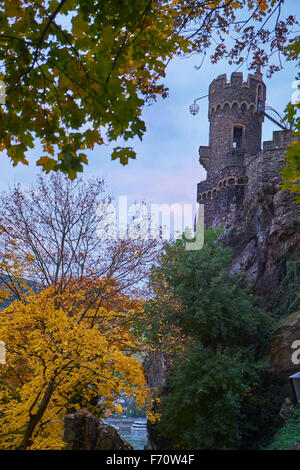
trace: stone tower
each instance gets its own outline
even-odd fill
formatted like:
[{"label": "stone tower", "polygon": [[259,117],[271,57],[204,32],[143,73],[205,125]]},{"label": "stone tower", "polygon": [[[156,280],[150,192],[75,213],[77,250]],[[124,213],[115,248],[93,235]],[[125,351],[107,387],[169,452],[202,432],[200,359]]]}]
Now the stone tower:
[{"label": "stone tower", "polygon": [[243,199],[244,186],[247,181],[245,167],[247,156],[257,154],[261,149],[262,124],[264,116],[260,111],[264,108],[266,96],[266,87],[262,79],[261,73],[249,74],[246,82],[243,81],[243,73],[236,72],[231,75],[230,82],[227,82],[226,74],[220,75],[209,86],[209,107],[208,116],[210,124],[209,141],[209,147],[199,146],[200,162],[207,171],[207,180],[198,184],[198,203],[205,203],[205,226],[218,225],[229,217],[231,221],[238,217],[239,207]]},{"label": "stone tower", "polygon": [[279,124],[269,113],[264,114],[265,107],[266,89],[260,73],[250,74],[244,83],[242,73],[233,73],[228,83],[224,74],[214,79],[209,88],[209,116],[210,125],[209,146],[205,147],[200,146],[200,162],[207,171],[207,179],[199,183],[197,189],[197,201],[204,206],[204,221],[206,227],[223,225],[221,238],[232,251],[232,258],[229,268],[230,274],[243,273],[244,279],[253,286],[255,294],[261,296],[263,306],[272,309],[274,305],[274,293],[279,287],[287,260],[298,260],[300,245],[300,220],[299,205],[294,204],[294,195],[288,191],[282,191],[281,186],[282,181],[281,170],[286,164],[285,156],[288,148],[294,140],[300,141],[300,135],[295,135],[293,131],[287,128],[273,131],[273,138],[264,142],[261,150],[261,136],[263,117],[269,118],[273,123]]}]

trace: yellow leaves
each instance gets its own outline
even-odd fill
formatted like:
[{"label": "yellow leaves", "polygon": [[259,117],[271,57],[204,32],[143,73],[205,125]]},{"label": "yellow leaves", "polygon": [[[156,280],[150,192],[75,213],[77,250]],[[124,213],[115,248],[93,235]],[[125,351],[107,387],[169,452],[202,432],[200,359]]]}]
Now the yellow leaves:
[{"label": "yellow leaves", "polygon": [[151,411],[148,414],[148,419],[150,423],[154,424],[158,421],[159,421],[161,415],[159,413],[155,413]]},{"label": "yellow leaves", "polygon": [[115,406],[115,410],[117,414],[121,414],[123,410],[123,409],[121,405],[122,404],[118,404]]},{"label": "yellow leaves", "polygon": [[240,1],[239,0],[231,2],[231,0],[226,0],[226,5],[230,6],[233,9],[238,9],[241,5]]},{"label": "yellow leaves", "polygon": [[46,152],[47,152],[53,156],[55,155],[54,148],[54,146],[49,142],[48,142],[44,139],[42,140],[43,146],[43,151]]},{"label": "yellow leaves", "polygon": [[[101,409],[106,408],[106,413],[112,410],[122,413],[122,406],[117,401],[121,393],[134,397],[139,404],[144,405],[148,397],[148,393],[142,367],[129,350],[137,349],[137,344],[128,326],[121,325],[127,314],[102,307],[96,312],[100,321],[92,322],[96,307],[90,307],[88,316],[83,316],[85,305],[74,309],[72,292],[56,295],[52,287],[37,294],[32,292],[26,296],[26,301],[16,301],[1,312],[0,337],[7,345],[6,366],[1,366],[2,382],[0,393],[1,414],[0,419],[0,428],[5,430],[1,443],[2,448],[17,448],[21,444],[24,431],[28,429],[30,414],[36,414],[43,402],[43,398],[48,392],[50,383],[54,383],[50,399],[43,415],[33,431],[31,449],[62,449],[64,444],[61,437],[63,417],[69,407],[79,410],[79,404],[88,408],[92,399],[101,398]],[[79,383],[80,402],[75,401]],[[84,292],[79,289],[78,298],[84,299]],[[131,308],[129,317],[135,314]]]},{"label": "yellow leaves", "polygon": [[257,2],[259,5],[259,10],[262,12],[266,11],[267,9],[268,11],[269,5],[268,0],[257,0]]},{"label": "yellow leaves", "polygon": [[[220,5],[222,2],[223,4],[223,0],[208,0],[210,1],[206,2],[206,7],[212,10],[216,10]],[[238,0],[233,1],[231,0],[225,0],[225,5],[230,8],[235,9],[239,8],[240,6],[240,1]]]}]

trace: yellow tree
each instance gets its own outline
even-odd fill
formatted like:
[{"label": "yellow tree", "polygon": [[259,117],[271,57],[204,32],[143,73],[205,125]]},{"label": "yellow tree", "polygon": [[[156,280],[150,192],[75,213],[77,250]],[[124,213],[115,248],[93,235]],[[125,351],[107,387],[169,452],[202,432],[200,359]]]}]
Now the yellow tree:
[{"label": "yellow tree", "polygon": [[[54,174],[49,178],[40,178],[38,186],[25,191],[16,186],[9,194],[2,195],[0,245],[0,301],[11,302],[9,307],[1,311],[0,339],[7,344],[7,365],[1,367],[1,429],[6,431],[1,440],[7,448],[56,448],[62,445],[59,435],[63,415],[69,410],[87,407],[101,415],[105,409],[113,409],[115,400],[121,392],[134,397],[142,404],[142,393],[146,392],[141,365],[131,356],[143,346],[135,340],[131,332],[132,323],[141,313],[139,284],[143,284],[151,263],[155,258],[155,240],[109,239],[98,238],[97,228],[104,216],[103,206],[110,201],[103,191],[103,181],[95,179],[84,183],[80,178],[73,182],[59,174]],[[100,398],[100,406],[95,405]]]},{"label": "yellow tree", "polygon": [[[135,397],[137,403],[143,406],[148,398],[142,367],[132,355],[141,347],[132,334],[128,320],[136,314],[135,309],[124,312],[116,311],[97,305],[86,310],[86,294],[84,290],[77,291],[77,303],[74,307],[72,292],[65,291],[62,295],[55,294],[55,287],[51,287],[40,292],[28,294],[23,300],[17,300],[1,311],[0,338],[6,345],[6,364],[0,366],[0,447],[7,449],[60,449],[65,446],[62,439],[63,417],[70,409],[77,410],[84,406],[90,409],[92,402],[100,417],[107,411],[117,410],[116,400],[122,394]],[[80,387],[80,401],[76,394]],[[78,308],[80,297],[83,301]]]}]

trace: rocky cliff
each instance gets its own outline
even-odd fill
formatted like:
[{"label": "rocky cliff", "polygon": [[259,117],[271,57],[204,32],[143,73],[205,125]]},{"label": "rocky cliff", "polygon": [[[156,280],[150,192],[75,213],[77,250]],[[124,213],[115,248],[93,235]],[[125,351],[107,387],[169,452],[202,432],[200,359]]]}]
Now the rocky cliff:
[{"label": "rocky cliff", "polygon": [[233,257],[230,273],[243,273],[246,280],[253,285],[255,294],[259,295],[263,301],[263,307],[272,308],[274,301],[274,294],[281,280],[281,275],[285,270],[287,261],[291,259],[299,260],[300,224],[300,207],[293,203],[294,198],[289,192],[280,190],[281,177],[280,172],[284,164],[284,156],[286,152],[286,147],[292,137],[291,133],[288,140],[284,131],[285,142],[279,147],[281,132],[276,132],[273,140],[264,144],[265,149],[253,157],[249,156],[246,160],[246,182],[243,201],[234,218],[229,217],[225,218],[224,229],[224,238],[227,245],[232,249]]},{"label": "rocky cliff", "polygon": [[273,371],[284,383],[288,383],[289,376],[299,371],[300,369],[300,311],[294,313],[290,316],[282,320],[280,325],[273,335],[270,346],[270,351],[271,363]]}]

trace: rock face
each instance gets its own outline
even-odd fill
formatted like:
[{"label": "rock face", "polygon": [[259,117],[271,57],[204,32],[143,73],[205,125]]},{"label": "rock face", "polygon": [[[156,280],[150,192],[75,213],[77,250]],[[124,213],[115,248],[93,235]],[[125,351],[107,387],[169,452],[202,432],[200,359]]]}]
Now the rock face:
[{"label": "rock face", "polygon": [[286,397],[283,402],[283,403],[279,412],[279,415],[282,421],[282,424],[285,424],[288,419],[293,415],[294,409],[295,408],[293,403],[291,399],[288,397]]},{"label": "rock face", "polygon": [[143,368],[145,373],[147,384],[151,392],[152,398],[156,398],[159,394],[159,390],[164,386],[166,378],[167,365],[167,359],[163,353],[163,352],[157,350],[155,351],[150,351],[145,358],[143,364]]},{"label": "rock face", "polygon": [[87,411],[66,415],[64,419],[64,440],[67,444],[67,450],[133,450],[133,447],[127,442],[121,438],[114,427],[102,425],[96,417]]},{"label": "rock face", "polygon": [[278,267],[281,262],[292,258],[299,259],[300,231],[300,217],[299,206],[293,204],[293,196],[288,192],[281,192],[280,187],[280,171],[283,165],[286,148],[274,148],[276,141],[274,137],[273,145],[261,152],[253,158],[246,159],[246,177],[248,182],[245,186],[243,201],[233,219],[228,214],[224,214],[224,236],[226,244],[232,249],[233,257],[230,270],[232,274],[242,272],[247,280],[254,286],[255,294],[262,297],[264,307],[271,308],[280,279]]},{"label": "rock face", "polygon": [[[144,360],[143,366],[147,383],[150,390],[151,396],[153,399],[158,398],[161,394],[166,381],[167,370],[169,363],[168,359],[162,351],[157,350],[155,351],[150,351]],[[147,426],[148,435],[147,450],[171,449],[172,447],[169,441],[160,434],[156,423],[153,424],[148,421]],[[155,404],[151,411],[158,411]]]},{"label": "rock face", "polygon": [[[275,332],[272,338],[270,348],[271,364],[274,372],[284,383],[288,383],[288,377],[294,373],[298,372],[300,369],[300,364],[293,364],[292,357],[293,353],[300,349],[299,345],[296,350],[292,346],[295,341],[300,341],[300,310],[284,322]],[[300,351],[298,357],[300,360]]]}]

